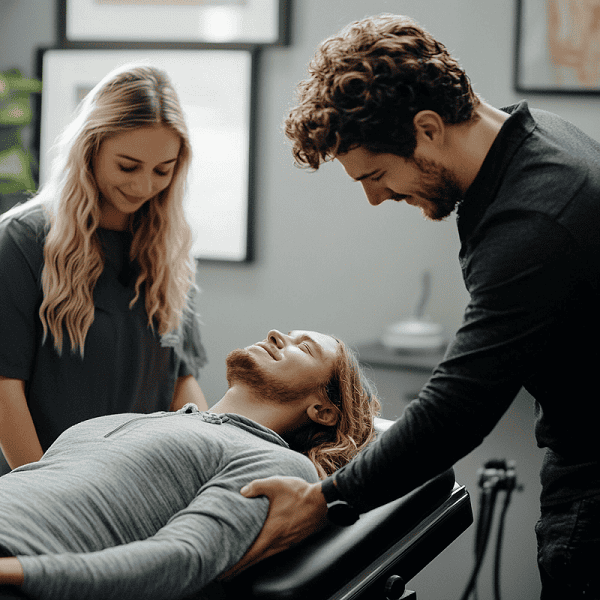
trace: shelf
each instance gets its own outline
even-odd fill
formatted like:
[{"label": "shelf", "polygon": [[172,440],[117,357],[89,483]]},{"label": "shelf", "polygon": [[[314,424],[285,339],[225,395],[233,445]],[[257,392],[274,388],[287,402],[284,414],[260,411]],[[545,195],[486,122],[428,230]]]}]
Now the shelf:
[{"label": "shelf", "polygon": [[445,348],[440,350],[430,351],[423,351],[393,350],[385,346],[380,342],[369,343],[357,345],[356,349],[359,355],[360,362],[373,368],[383,368],[399,370],[418,370],[426,372],[430,372],[440,363],[444,356]]}]

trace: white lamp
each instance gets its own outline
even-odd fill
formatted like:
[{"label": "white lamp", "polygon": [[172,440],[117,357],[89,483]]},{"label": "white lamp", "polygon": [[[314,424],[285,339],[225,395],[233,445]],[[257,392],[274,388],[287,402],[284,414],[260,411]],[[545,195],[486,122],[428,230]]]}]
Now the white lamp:
[{"label": "white lamp", "polygon": [[441,349],[445,342],[443,328],[440,324],[433,322],[424,315],[425,309],[429,299],[431,284],[430,272],[424,271],[422,279],[421,295],[412,317],[392,324],[385,330],[381,340],[384,346],[394,350],[411,351],[433,351]]}]

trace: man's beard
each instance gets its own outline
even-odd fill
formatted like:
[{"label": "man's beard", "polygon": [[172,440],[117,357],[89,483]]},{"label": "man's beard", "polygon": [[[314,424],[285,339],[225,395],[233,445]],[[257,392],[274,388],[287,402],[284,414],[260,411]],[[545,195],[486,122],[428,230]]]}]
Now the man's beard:
[{"label": "man's beard", "polygon": [[445,167],[441,166],[433,161],[413,156],[411,159],[422,174],[423,195],[426,201],[426,205],[421,207],[424,215],[427,219],[438,221],[446,219],[456,208],[463,199],[464,195],[454,174]]},{"label": "man's beard", "polygon": [[230,388],[236,383],[240,383],[249,387],[260,396],[268,400],[283,402],[294,402],[317,390],[315,385],[296,386],[292,387],[283,382],[276,380],[262,369],[260,365],[246,349],[237,349],[230,352],[226,357],[227,379]]}]

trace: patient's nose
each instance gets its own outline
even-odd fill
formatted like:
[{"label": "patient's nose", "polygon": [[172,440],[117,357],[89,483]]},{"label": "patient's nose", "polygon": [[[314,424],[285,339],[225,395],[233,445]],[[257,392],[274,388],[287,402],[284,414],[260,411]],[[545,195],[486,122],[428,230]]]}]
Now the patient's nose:
[{"label": "patient's nose", "polygon": [[276,330],[271,330],[268,334],[267,339],[271,342],[275,344],[278,348],[282,348],[285,344],[285,336],[280,331]]}]

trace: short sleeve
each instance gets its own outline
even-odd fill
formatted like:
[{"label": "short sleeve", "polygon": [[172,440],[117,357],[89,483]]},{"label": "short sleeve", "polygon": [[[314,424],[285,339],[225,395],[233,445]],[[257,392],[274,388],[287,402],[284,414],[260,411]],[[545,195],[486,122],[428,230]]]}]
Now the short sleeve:
[{"label": "short sleeve", "polygon": [[41,280],[41,273],[43,266],[43,242],[41,236],[17,218],[11,218],[0,223],[0,340],[0,375],[5,377],[25,380],[29,379],[36,351],[36,330],[40,325],[37,314],[42,299]]},{"label": "short sleeve", "polygon": [[169,334],[162,336],[161,342],[163,346],[173,346],[178,362],[177,377],[181,377],[192,375],[197,379],[199,378],[200,370],[208,361],[205,349],[202,343],[200,331],[201,325],[200,317],[195,308],[197,295],[197,289],[194,285],[188,294],[187,303],[179,330],[174,334]]}]

